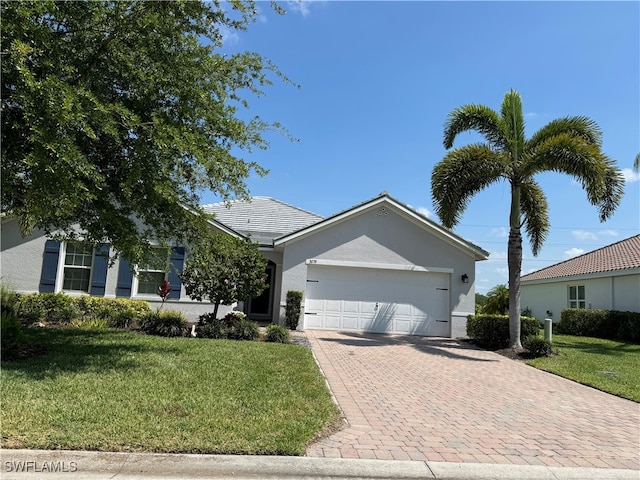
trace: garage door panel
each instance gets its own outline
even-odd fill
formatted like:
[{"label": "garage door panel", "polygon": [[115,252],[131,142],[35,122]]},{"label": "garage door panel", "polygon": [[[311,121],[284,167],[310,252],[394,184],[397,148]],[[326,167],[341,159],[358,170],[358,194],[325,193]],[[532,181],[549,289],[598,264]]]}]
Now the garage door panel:
[{"label": "garage door panel", "polygon": [[356,301],[345,300],[343,303],[343,310],[341,310],[345,313],[359,313],[360,309],[360,302]]},{"label": "garage door panel", "polygon": [[323,311],[334,313],[341,313],[342,311],[342,303],[344,303],[340,300],[325,300],[324,307]]},{"label": "garage door panel", "polygon": [[449,323],[435,322],[436,319],[449,320],[449,274],[372,269],[353,267],[319,266],[311,265],[308,271],[308,279],[313,279],[307,283],[305,310],[305,327],[309,328],[398,333],[423,335],[449,336]]}]

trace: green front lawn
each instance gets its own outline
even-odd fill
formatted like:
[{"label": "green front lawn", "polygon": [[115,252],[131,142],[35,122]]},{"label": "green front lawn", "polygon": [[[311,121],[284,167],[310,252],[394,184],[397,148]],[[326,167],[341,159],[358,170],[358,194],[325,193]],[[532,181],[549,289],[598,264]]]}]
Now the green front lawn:
[{"label": "green front lawn", "polygon": [[553,334],[553,348],[559,351],[559,356],[535,359],[527,361],[529,365],[628,399],[640,402],[640,345],[621,341]]},{"label": "green front lawn", "polygon": [[319,431],[336,421],[339,415],[310,351],[300,346],[258,342],[156,337],[118,330],[87,330],[67,328],[39,330],[29,333],[48,349],[46,354],[19,361],[3,362],[0,374],[2,393],[1,403],[2,448],[72,449],[87,450],[304,455],[305,447]]}]

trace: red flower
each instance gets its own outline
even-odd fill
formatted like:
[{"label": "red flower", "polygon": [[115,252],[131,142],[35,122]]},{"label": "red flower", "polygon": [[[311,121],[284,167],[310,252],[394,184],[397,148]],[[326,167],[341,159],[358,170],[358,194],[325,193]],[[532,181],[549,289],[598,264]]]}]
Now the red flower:
[{"label": "red flower", "polygon": [[171,287],[170,282],[165,280],[166,281],[163,281],[162,285],[158,287],[158,294],[162,299],[164,303],[164,301],[169,295],[171,291]]}]

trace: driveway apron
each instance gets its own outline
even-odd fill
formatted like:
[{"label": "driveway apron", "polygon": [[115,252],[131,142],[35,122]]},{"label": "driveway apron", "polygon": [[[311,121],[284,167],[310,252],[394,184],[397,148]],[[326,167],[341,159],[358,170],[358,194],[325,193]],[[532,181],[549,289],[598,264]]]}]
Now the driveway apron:
[{"label": "driveway apron", "polygon": [[307,456],[376,459],[415,460],[439,462],[459,462],[640,469],[640,404],[590,388],[457,340],[374,334],[353,334],[325,331],[306,331],[307,339],[348,424],[341,430],[308,446]]}]

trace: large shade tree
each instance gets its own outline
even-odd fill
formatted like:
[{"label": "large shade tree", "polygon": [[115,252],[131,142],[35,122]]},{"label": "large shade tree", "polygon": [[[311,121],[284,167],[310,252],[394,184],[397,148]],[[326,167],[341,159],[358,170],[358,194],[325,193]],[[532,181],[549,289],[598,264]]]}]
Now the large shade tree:
[{"label": "large shade tree", "polygon": [[253,148],[267,148],[264,131],[280,126],[243,113],[248,96],[262,94],[263,87],[278,77],[287,82],[274,65],[256,53],[224,54],[221,50],[225,33],[246,29],[258,14],[253,0],[234,0],[227,2],[185,1],[41,1],[1,2],[2,43],[1,82],[2,114],[1,147],[2,214],[19,218],[24,235],[38,229],[67,238],[82,237],[86,242],[108,242],[133,262],[143,264],[150,258],[149,242],[189,241],[205,229],[205,215],[199,208],[200,194],[210,190],[224,199],[248,196],[245,180],[251,173],[266,174],[262,167],[242,157]]},{"label": "large shade tree", "polygon": [[[608,219],[617,207],[623,194],[624,180],[615,163],[602,152],[602,135],[598,126],[592,119],[582,116],[570,116],[551,121],[527,139],[521,98],[518,92],[511,90],[505,96],[499,113],[484,105],[469,104],[458,108],[450,113],[444,125],[444,147],[449,151],[434,168],[432,174],[432,196],[436,213],[445,227],[452,228],[458,223],[471,198],[478,192],[496,182],[505,181],[512,187],[509,218],[508,260],[510,348],[522,349],[520,335],[520,282],[522,258],[522,227],[526,231],[534,257],[538,254],[549,231],[548,202],[541,187],[536,181],[536,174],[550,171],[564,173],[576,179],[586,192],[588,201],[598,209],[600,221]],[[486,140],[452,149],[456,136],[464,131],[477,131]]]}]

